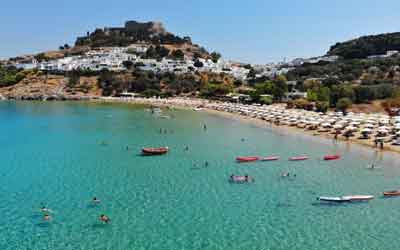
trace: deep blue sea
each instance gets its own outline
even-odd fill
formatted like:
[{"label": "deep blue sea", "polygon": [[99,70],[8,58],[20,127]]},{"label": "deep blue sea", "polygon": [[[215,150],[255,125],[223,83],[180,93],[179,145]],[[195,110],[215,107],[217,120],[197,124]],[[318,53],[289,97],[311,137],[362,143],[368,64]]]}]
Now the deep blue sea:
[{"label": "deep blue sea", "polygon": [[[318,250],[322,249],[359,250],[365,249],[388,250],[400,249],[400,198],[381,199],[382,191],[400,188],[400,156],[388,153],[383,154],[370,149],[344,143],[336,145],[329,140],[271,128],[267,123],[262,127],[207,113],[184,110],[163,110],[172,119],[164,119],[147,111],[145,106],[63,102],[0,102],[0,250],[128,250],[132,249],[154,250],[207,249],[258,250]],[[321,195],[349,195],[353,194],[371,194],[377,197],[369,203],[334,205],[321,205],[315,198]],[[281,161],[235,164],[235,157],[240,155],[281,156]],[[142,157],[137,154],[143,146],[170,146],[169,154],[157,157]],[[255,179],[255,183],[238,185],[228,183],[230,174],[248,174]],[[321,159],[325,154],[341,153],[343,160],[324,163]],[[45,222],[40,211],[42,204],[53,210],[51,222]],[[312,159],[302,162],[288,162],[287,157],[306,154]],[[101,213],[110,217],[111,223],[102,225],[98,218]],[[99,205],[92,205],[90,201],[95,196],[102,200]],[[287,171],[297,177],[281,178],[281,173]],[[377,167],[373,171],[367,168],[373,161]],[[205,123],[208,130],[202,130]]]}]

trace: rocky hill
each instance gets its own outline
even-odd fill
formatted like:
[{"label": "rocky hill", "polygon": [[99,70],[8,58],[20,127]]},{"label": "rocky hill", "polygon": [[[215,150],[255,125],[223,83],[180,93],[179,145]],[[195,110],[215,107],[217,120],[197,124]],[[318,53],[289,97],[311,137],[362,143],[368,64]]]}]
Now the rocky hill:
[{"label": "rocky hill", "polygon": [[183,37],[180,37],[169,32],[165,28],[161,22],[148,22],[142,23],[135,21],[127,21],[124,27],[112,27],[98,28],[93,32],[87,32],[86,36],[78,37],[75,43],[75,47],[80,47],[87,46],[92,48],[103,47],[125,47],[134,44],[154,45],[152,46],[160,45],[174,49],[184,49],[183,52],[187,52],[191,54],[196,53],[200,54],[203,57],[208,57],[209,55],[207,51],[199,46],[192,43],[191,38],[187,36]]},{"label": "rocky hill", "polygon": [[330,55],[336,55],[340,56],[345,59],[361,59],[366,58],[373,55],[382,55],[387,53],[387,51],[396,50],[400,51],[400,32],[395,33],[391,33],[376,35],[365,36],[355,39],[348,41],[335,44],[330,49],[327,54]]}]

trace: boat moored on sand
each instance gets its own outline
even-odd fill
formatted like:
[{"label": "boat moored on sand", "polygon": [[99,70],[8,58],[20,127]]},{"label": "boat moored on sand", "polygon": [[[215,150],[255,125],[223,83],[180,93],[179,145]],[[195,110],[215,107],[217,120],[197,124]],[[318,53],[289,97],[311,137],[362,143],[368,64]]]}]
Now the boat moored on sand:
[{"label": "boat moored on sand", "polygon": [[169,149],[168,147],[160,147],[158,148],[142,148],[142,155],[148,156],[157,155],[162,155],[168,153]]}]

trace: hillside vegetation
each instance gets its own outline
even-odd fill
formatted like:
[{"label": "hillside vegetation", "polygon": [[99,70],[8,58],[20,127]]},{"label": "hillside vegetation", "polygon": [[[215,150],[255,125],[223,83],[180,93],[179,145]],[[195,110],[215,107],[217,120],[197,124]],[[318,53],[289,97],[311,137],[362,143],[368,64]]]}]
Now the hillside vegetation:
[{"label": "hillside vegetation", "polygon": [[395,33],[390,33],[377,35],[365,36],[355,39],[348,41],[335,44],[330,49],[327,54],[330,55],[336,55],[340,56],[345,59],[361,59],[366,58],[369,56],[386,54],[387,51],[394,50],[400,50],[400,32]]}]

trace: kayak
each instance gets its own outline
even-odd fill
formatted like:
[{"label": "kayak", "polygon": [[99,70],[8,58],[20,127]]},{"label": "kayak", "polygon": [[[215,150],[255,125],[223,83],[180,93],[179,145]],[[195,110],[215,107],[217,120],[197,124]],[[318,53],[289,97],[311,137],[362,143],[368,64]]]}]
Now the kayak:
[{"label": "kayak", "polygon": [[273,156],[269,157],[265,157],[260,159],[262,161],[274,161],[279,160],[279,157],[277,156]]},{"label": "kayak", "polygon": [[352,201],[368,201],[373,199],[375,197],[371,195],[354,195],[352,196],[343,196],[343,198],[348,199],[350,199]]},{"label": "kayak", "polygon": [[348,198],[342,197],[330,197],[320,196],[322,197],[318,197],[317,200],[327,202],[335,202],[339,203],[346,202],[350,202],[352,201]]},{"label": "kayak", "polygon": [[391,190],[393,191],[389,191],[383,192],[383,194],[385,197],[389,197],[400,196],[400,190]]},{"label": "kayak", "polygon": [[338,155],[327,155],[322,158],[326,161],[336,160],[340,159],[340,156]]},{"label": "kayak", "polygon": [[289,161],[301,161],[309,159],[307,156],[296,156],[298,157],[293,157],[289,158]]},{"label": "kayak", "polygon": [[167,147],[162,147],[158,148],[142,148],[142,154],[147,156],[154,155],[161,155],[166,154],[169,150],[169,148]]},{"label": "kayak", "polygon": [[242,163],[247,162],[251,162],[258,161],[259,159],[259,157],[255,157],[251,156],[253,157],[237,157],[236,160],[237,162]]}]

